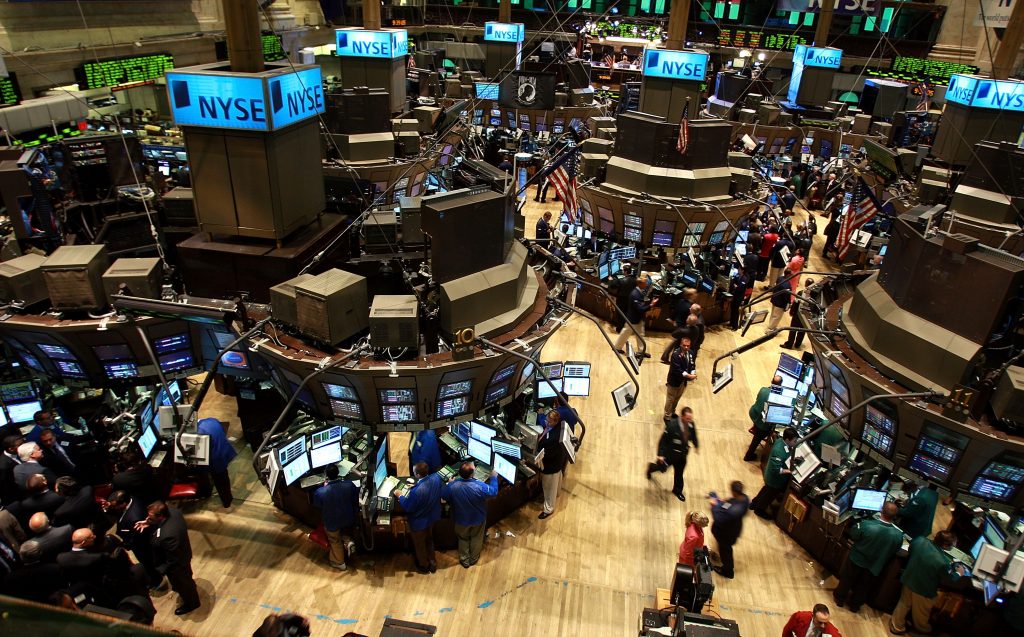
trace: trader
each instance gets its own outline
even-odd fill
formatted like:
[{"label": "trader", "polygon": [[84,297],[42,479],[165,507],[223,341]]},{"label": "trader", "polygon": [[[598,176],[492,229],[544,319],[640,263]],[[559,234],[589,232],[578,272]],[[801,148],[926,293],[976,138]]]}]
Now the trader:
[{"label": "trader", "polygon": [[181,599],[174,612],[177,615],[184,615],[200,607],[200,598],[191,567],[192,552],[186,524],[182,513],[158,500],[148,505],[146,519],[136,523],[135,530],[140,533],[147,530],[151,530],[150,540],[154,550],[156,567],[157,572],[166,575],[172,590],[178,593]]},{"label": "trader", "polygon": [[723,501],[713,491],[709,494],[713,523],[710,530],[716,540],[722,565],[714,569],[716,573],[726,578],[732,579],[735,575],[733,548],[742,532],[743,518],[749,509],[750,499],[745,495],[743,483],[739,481],[733,481],[730,486],[730,497]]},{"label": "trader", "polygon": [[678,339],[678,345],[671,353],[668,358],[669,369],[666,381],[666,399],[663,412],[666,420],[671,419],[688,383],[696,379],[695,363],[691,349],[691,340],[687,335]]},{"label": "trader", "polygon": [[553,214],[549,211],[545,211],[542,217],[537,220],[536,227],[536,241],[543,247],[548,247],[552,233],[552,228],[550,222]]},{"label": "trader", "polygon": [[682,408],[678,417],[673,416],[665,421],[665,429],[659,440],[656,461],[647,465],[646,476],[649,481],[653,472],[664,473],[670,464],[674,470],[672,493],[681,501],[685,502],[684,487],[684,474],[688,456],[689,447],[692,443],[695,449],[699,448],[692,410],[689,406]]},{"label": "trader", "polygon": [[840,575],[838,585],[832,594],[839,608],[847,604],[850,611],[856,613],[874,586],[875,581],[889,561],[901,547],[903,535],[902,531],[894,526],[894,521],[899,509],[894,502],[886,502],[882,509],[880,520],[870,519],[862,521],[851,529],[849,536],[854,542],[853,547]]},{"label": "trader", "polygon": [[811,611],[799,611],[792,614],[782,632],[782,637],[841,637],[840,633],[830,621],[830,612],[827,606],[823,604],[816,604]]},{"label": "trader", "polygon": [[934,517],[939,497],[933,485],[924,486],[910,481],[908,485],[910,497],[900,510],[900,525],[904,532],[912,539],[930,534],[933,526]]},{"label": "trader", "polygon": [[486,528],[486,500],[498,494],[497,474],[492,475],[487,483],[474,479],[475,465],[471,460],[461,464],[458,477],[442,487],[441,497],[451,504],[455,533],[458,539],[458,545],[460,564],[467,569],[478,562],[482,549]]},{"label": "trader", "polygon": [[777,499],[785,492],[792,472],[789,468],[790,451],[799,437],[795,428],[787,427],[784,431],[781,439],[775,441],[763,473],[764,479],[764,485],[751,503],[751,508],[760,518],[772,520],[771,509]]},{"label": "trader", "polygon": [[56,419],[52,410],[39,410],[33,416],[34,426],[25,437],[27,441],[32,442],[39,443],[42,431],[47,430],[53,431],[58,440],[64,439],[67,435],[59,423]]},{"label": "trader", "polygon": [[757,459],[756,451],[761,442],[773,432],[774,425],[764,422],[763,414],[765,405],[772,391],[772,387],[782,386],[782,376],[774,375],[770,386],[759,389],[756,400],[749,410],[748,414],[753,424],[751,428],[752,434],[752,440],[743,458],[744,461],[753,461]]},{"label": "trader", "polygon": [[421,461],[414,465],[413,472],[417,481],[407,494],[399,496],[399,502],[402,508],[407,514],[414,550],[414,554],[417,570],[421,573],[436,573],[436,561],[433,537],[433,526],[441,517],[441,491],[443,486],[441,478],[435,473],[431,473],[429,465]]},{"label": "trader", "polygon": [[355,546],[350,534],[356,523],[358,512],[358,489],[352,482],[339,479],[340,472],[336,464],[328,464],[325,470],[326,482],[314,493],[313,504],[321,510],[323,522],[329,546],[328,562],[331,567],[343,571],[347,570],[346,558],[354,552]]},{"label": "trader", "polygon": [[559,411],[552,409],[546,415],[544,419],[544,430],[538,440],[539,454],[543,453],[541,464],[541,480],[544,497],[543,509],[539,516],[542,520],[551,516],[554,512],[562,476],[569,459],[568,452],[563,443],[565,425]]},{"label": "trader", "polygon": [[[233,502],[228,466],[238,454],[227,438],[223,424],[215,418],[203,418],[198,423],[198,433],[210,436],[210,454],[208,466],[199,468],[201,472],[208,473],[216,490],[224,508],[229,508]],[[208,496],[210,489],[209,482],[205,482],[202,490]]]},{"label": "trader", "polygon": [[[646,313],[657,304],[657,299],[648,302],[645,292],[649,285],[647,277],[641,275],[636,281],[636,285],[629,293],[629,299],[624,311],[627,323],[622,328],[615,343],[615,349],[620,353],[624,353],[623,349],[631,333],[635,332],[637,336],[637,351],[643,351],[642,340],[645,334],[644,322]],[[643,356],[650,358],[650,354],[644,351]]]},{"label": "trader", "polygon": [[893,634],[901,635],[907,632],[906,617],[910,612],[915,630],[926,634],[931,632],[930,617],[940,582],[949,584],[967,573],[962,565],[952,570],[952,559],[946,552],[955,545],[955,536],[952,532],[944,530],[936,533],[933,540],[925,536],[919,536],[910,543],[908,563],[901,579],[903,585],[900,598],[893,612],[889,628]]}]

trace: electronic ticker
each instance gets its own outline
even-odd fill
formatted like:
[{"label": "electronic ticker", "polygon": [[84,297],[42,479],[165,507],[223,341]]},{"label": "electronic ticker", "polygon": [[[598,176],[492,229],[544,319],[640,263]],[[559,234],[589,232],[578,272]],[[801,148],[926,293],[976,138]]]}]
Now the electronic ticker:
[{"label": "electronic ticker", "polygon": [[80,90],[86,90],[130,84],[151,82],[163,76],[166,72],[174,68],[174,57],[166,53],[111,59],[85,63],[75,71]]}]

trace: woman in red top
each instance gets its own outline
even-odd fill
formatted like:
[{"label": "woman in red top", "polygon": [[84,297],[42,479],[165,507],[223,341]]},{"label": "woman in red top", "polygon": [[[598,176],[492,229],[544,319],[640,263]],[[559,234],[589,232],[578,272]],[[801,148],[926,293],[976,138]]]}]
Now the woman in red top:
[{"label": "woman in red top", "polygon": [[708,527],[709,521],[707,515],[702,512],[695,511],[688,513],[686,519],[687,525],[684,539],[680,546],[679,550],[678,563],[694,566],[694,550],[705,547],[704,538],[704,528]]}]

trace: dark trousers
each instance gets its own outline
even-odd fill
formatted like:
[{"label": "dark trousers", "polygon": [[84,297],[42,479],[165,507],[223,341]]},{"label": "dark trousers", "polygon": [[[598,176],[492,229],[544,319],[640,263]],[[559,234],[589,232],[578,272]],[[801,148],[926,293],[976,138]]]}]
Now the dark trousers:
[{"label": "dark trousers", "polygon": [[656,472],[663,473],[667,471],[670,465],[674,468],[672,493],[679,495],[683,493],[684,481],[684,473],[687,462],[687,455],[685,454],[673,462],[662,463],[658,462],[648,464],[648,473]]},{"label": "dark trousers", "polygon": [[741,307],[744,300],[742,296],[735,296],[731,299],[730,306],[730,327],[733,329],[739,329],[739,319]]},{"label": "dark trousers", "polygon": [[847,559],[840,576],[838,585],[834,592],[834,596],[837,602],[846,604],[851,612],[857,612],[865,601],[873,587],[875,578],[870,571],[855,564],[851,560]]},{"label": "dark trousers", "polygon": [[538,184],[536,193],[535,197],[535,201],[545,202],[550,184],[550,179],[544,179],[542,183]]},{"label": "dark trousers", "polygon": [[785,489],[778,489],[771,487],[766,484],[762,488],[754,498],[751,503],[751,508],[760,518],[769,519],[773,517],[770,511],[776,500],[784,493]]},{"label": "dark trousers", "polygon": [[190,565],[181,568],[169,571],[166,574],[172,590],[180,595],[181,599],[181,605],[185,607],[198,607],[200,604],[200,600],[197,586],[193,578],[192,570]]},{"label": "dark trousers", "polygon": [[[762,281],[766,279],[769,268],[770,261],[770,257],[766,257],[758,256],[758,265],[757,280]],[[772,284],[775,282],[770,282],[768,283]]]},{"label": "dark trousers", "polygon": [[[795,348],[801,347],[805,334],[805,332],[790,331],[785,343],[786,347]],[[791,319],[791,327],[802,327],[798,314]]]},{"label": "dark trousers", "polygon": [[426,529],[418,531],[410,531],[414,550],[414,555],[416,566],[422,570],[432,570],[436,569],[436,561],[434,544],[432,530],[432,526]]},{"label": "dark trousers", "polygon": [[152,550],[145,537],[142,538],[134,537],[131,542],[130,548],[136,560],[143,568],[148,580],[147,584],[151,586],[157,586],[162,580],[162,576],[157,570],[154,556]]},{"label": "dark trousers", "polygon": [[752,460],[756,457],[756,453],[759,445],[772,433],[772,429],[761,430],[755,426],[751,442],[744,457],[745,460]]},{"label": "dark trousers", "polygon": [[734,562],[733,547],[735,543],[735,538],[719,536],[712,527],[712,534],[715,538],[717,543],[719,556],[722,562],[721,575],[732,578],[735,574],[735,567]]},{"label": "dark trousers", "polygon": [[198,495],[202,497],[208,497],[212,492],[213,487],[215,487],[224,508],[231,506],[233,500],[230,477],[226,469],[223,471],[210,471],[197,474]]}]

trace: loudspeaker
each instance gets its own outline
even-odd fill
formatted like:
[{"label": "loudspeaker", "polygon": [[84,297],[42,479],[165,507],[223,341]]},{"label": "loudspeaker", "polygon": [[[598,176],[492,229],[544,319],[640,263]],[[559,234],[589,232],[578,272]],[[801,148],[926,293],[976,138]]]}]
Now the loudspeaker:
[{"label": "loudspeaker", "polygon": [[577,59],[566,62],[566,80],[570,89],[589,88],[591,83],[591,64],[582,60]]}]

